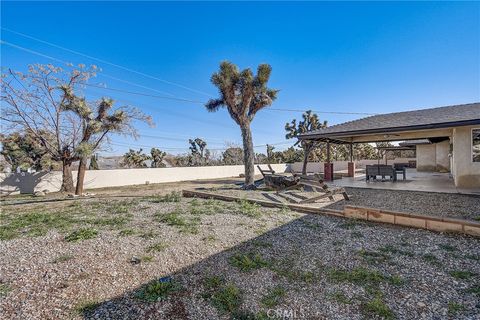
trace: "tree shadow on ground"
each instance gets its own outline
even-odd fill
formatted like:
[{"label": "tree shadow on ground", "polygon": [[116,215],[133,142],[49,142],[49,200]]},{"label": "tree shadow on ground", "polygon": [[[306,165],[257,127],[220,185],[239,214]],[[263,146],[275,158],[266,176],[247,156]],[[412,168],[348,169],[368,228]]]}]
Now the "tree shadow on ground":
[{"label": "tree shadow on ground", "polygon": [[[306,215],[256,237],[250,239],[230,248],[209,256],[202,260],[170,274],[158,274],[158,278],[152,281],[156,282],[168,278],[181,287],[156,301],[145,301],[140,298],[142,291],[149,283],[145,284],[112,299],[102,302],[83,312],[83,318],[88,319],[196,319],[202,318],[207,319],[230,316],[232,311],[241,310],[248,312],[256,312],[251,307],[251,297],[262,290],[264,282],[261,278],[266,277],[271,288],[277,280],[279,284],[286,281],[272,270],[277,265],[281,268],[283,264],[290,264],[296,259],[313,261],[321,256],[320,250],[313,250],[317,253],[307,258],[299,256],[302,247],[306,245],[311,246],[308,239],[314,243],[321,237],[314,230],[321,227],[315,215]],[[204,295],[209,290],[204,287],[206,279],[213,276],[218,276],[227,284],[233,284],[240,289],[243,303],[229,311],[220,311],[213,307],[211,300]],[[261,267],[253,266],[255,262],[244,262],[246,268],[253,268],[248,271],[242,271],[231,262],[234,255],[239,255],[254,260],[257,255],[264,263],[260,263]],[[334,218],[333,224],[342,223],[341,219]]]},{"label": "tree shadow on ground", "polygon": [[[218,252],[173,273],[167,274],[160,272],[152,283],[157,283],[166,277],[175,283],[174,287],[159,290],[151,301],[142,301],[148,283],[94,306],[83,312],[83,318],[88,319],[226,319],[237,313],[237,319],[257,319],[268,310],[294,312],[307,319],[352,318],[362,318],[362,306],[375,296],[383,296],[395,313],[400,309],[413,317],[420,317],[419,310],[415,309],[415,304],[407,307],[396,297],[415,291],[415,286],[395,286],[386,280],[393,276],[403,277],[406,269],[411,269],[418,258],[415,254],[402,255],[398,261],[389,263],[394,258],[382,253],[380,258],[367,256],[361,252],[371,252],[381,246],[429,246],[436,240],[441,241],[447,236],[419,230],[312,214],[303,216],[228,249]],[[379,272],[383,275],[372,273],[366,281],[380,282],[366,290],[348,284],[337,284],[328,277],[331,270],[351,270],[358,267],[373,268],[371,272]],[[415,292],[419,299],[426,299],[432,295],[440,301],[449,296],[444,293],[444,282],[435,280],[430,292]],[[409,271],[408,280],[412,283],[425,281],[425,274],[438,275],[439,270],[426,264],[418,275]],[[260,302],[275,288],[283,288],[287,294],[276,304]],[[469,244],[458,238],[451,238],[467,246],[464,250],[473,250],[479,242]],[[331,296],[344,297],[350,302],[340,303]],[[238,299],[232,296],[234,291],[230,285],[238,289]],[[220,279],[211,283],[214,276]],[[380,288],[385,292],[378,294]]]}]

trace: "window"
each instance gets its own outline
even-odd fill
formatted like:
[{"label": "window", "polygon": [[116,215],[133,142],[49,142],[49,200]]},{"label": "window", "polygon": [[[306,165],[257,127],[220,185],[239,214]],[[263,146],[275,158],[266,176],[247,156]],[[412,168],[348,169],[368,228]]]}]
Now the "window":
[{"label": "window", "polygon": [[475,162],[480,162],[480,129],[472,129],[472,161]]}]

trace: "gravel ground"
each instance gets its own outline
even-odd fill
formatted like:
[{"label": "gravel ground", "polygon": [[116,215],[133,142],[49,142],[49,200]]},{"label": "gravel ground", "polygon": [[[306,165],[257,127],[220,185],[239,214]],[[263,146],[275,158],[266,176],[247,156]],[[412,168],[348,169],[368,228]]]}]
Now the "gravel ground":
[{"label": "gravel ground", "polygon": [[[261,208],[244,203],[233,203],[196,199],[180,199],[173,196],[167,199],[159,197],[129,200],[97,199],[9,206],[2,207],[0,253],[0,306],[1,318],[10,319],[230,319],[266,319],[284,315],[288,318],[327,319],[396,318],[403,319],[480,319],[480,239],[435,233],[420,230],[355,221],[320,215],[306,215],[286,210]],[[82,228],[95,229],[99,234],[73,233]],[[163,282],[159,285],[158,278],[171,277]]]},{"label": "gravel ground", "polygon": [[[341,195],[336,195],[333,204],[328,198],[311,205],[321,207],[338,210],[343,210],[344,205],[349,205],[369,207],[394,211],[429,215],[458,218],[480,221],[480,196],[476,195],[466,195],[446,193],[438,193],[410,191],[399,191],[359,188],[345,188],[350,197],[350,201],[345,201]],[[237,187],[232,187],[225,186],[222,188],[205,188],[205,191],[212,191],[227,195],[242,197],[254,198],[264,200],[269,200],[265,195],[274,197],[281,200],[286,204],[287,200],[276,197],[275,192],[269,191],[261,191],[249,192],[241,190]],[[294,191],[303,196],[312,197],[311,193]]]}]

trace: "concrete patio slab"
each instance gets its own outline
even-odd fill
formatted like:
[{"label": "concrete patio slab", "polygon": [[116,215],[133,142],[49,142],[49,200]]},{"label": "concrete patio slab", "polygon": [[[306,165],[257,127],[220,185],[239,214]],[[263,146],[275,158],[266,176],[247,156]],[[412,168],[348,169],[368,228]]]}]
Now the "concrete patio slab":
[{"label": "concrete patio slab", "polygon": [[399,180],[395,182],[378,180],[376,181],[366,182],[365,174],[360,174],[353,178],[351,177],[346,177],[327,183],[334,186],[378,189],[399,190],[431,192],[469,194],[475,194],[480,195],[480,189],[464,189],[455,187],[453,179],[449,173],[429,172],[420,172],[415,169],[407,169],[406,180],[401,179],[400,175],[398,175]]}]

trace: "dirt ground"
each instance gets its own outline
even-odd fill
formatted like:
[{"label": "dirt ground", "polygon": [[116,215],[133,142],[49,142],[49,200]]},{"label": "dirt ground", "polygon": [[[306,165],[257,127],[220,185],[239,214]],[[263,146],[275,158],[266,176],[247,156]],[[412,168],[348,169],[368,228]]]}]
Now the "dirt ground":
[{"label": "dirt ground", "polygon": [[[176,191],[186,188],[199,188],[212,190],[235,189],[236,179],[217,180],[94,190],[96,198],[63,200],[61,195],[48,195],[44,198],[20,196],[2,200],[0,225],[0,314],[5,319],[57,319],[62,318],[107,319],[319,319],[363,319],[367,318],[404,319],[474,319],[480,317],[480,239],[465,236],[435,233],[422,230],[357,221],[328,216],[297,213],[289,210],[258,207],[245,201],[233,202],[182,198]],[[341,200],[329,205],[340,205]]]}]

